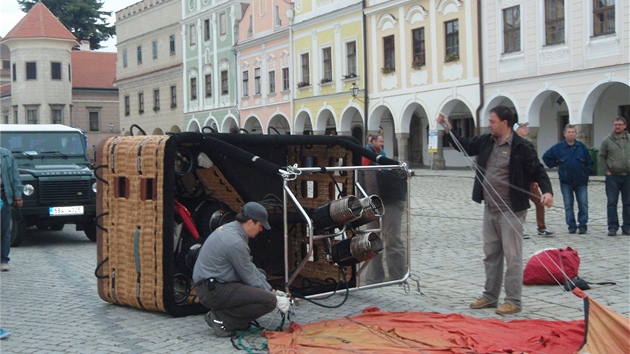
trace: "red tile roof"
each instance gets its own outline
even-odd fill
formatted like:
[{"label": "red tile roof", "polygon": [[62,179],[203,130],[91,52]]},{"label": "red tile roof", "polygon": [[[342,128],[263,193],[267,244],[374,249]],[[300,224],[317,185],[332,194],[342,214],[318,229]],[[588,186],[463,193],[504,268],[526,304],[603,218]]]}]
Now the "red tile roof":
[{"label": "red tile roof", "polygon": [[0,88],[0,97],[9,96],[10,96],[11,92],[11,84],[9,83],[10,84],[1,85]]},{"label": "red tile roof", "polygon": [[75,51],[71,51],[72,59],[72,84],[73,88],[113,89],[117,89],[113,84],[116,77],[116,65],[117,53],[85,51]]},{"label": "red tile roof", "polygon": [[76,41],[76,37],[64,26],[44,4],[40,3],[36,3],[22,19],[19,23],[10,30],[3,40],[18,38],[54,38],[72,40]]}]

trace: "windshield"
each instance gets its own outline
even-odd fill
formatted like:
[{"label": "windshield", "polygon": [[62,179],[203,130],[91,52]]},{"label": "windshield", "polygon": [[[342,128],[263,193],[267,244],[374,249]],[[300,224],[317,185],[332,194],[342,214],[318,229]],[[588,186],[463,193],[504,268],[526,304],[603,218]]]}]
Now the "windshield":
[{"label": "windshield", "polygon": [[85,143],[84,136],[77,132],[3,132],[0,136],[0,146],[4,147],[14,152],[14,157],[23,157],[27,158],[42,157],[43,154],[47,159],[53,156],[57,156],[61,158],[76,157],[85,157]]}]

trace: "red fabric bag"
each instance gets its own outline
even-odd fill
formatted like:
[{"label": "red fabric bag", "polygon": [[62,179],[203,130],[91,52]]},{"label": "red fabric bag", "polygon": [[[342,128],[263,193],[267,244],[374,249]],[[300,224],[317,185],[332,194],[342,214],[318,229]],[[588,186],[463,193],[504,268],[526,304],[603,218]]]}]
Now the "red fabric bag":
[{"label": "red fabric bag", "polygon": [[569,247],[564,248],[557,248],[541,250],[533,254],[525,266],[523,278],[523,284],[528,285],[545,285],[562,284],[566,283],[567,279],[574,279],[578,274],[580,260],[577,251]]}]

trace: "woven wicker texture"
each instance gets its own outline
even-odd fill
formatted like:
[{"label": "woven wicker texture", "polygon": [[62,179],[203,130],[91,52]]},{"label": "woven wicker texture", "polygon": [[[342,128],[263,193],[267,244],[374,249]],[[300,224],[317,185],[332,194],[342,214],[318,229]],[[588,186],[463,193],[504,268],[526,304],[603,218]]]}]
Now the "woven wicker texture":
[{"label": "woven wicker texture", "polygon": [[98,240],[103,243],[101,258],[109,260],[103,265],[101,274],[110,275],[102,284],[112,302],[153,310],[165,311],[164,307],[163,292],[164,285],[163,274],[163,203],[164,146],[168,137],[164,136],[111,137],[102,153],[102,160],[108,167],[103,170],[102,178],[108,181],[101,194],[103,211],[110,214],[101,218],[100,224],[107,230]]}]

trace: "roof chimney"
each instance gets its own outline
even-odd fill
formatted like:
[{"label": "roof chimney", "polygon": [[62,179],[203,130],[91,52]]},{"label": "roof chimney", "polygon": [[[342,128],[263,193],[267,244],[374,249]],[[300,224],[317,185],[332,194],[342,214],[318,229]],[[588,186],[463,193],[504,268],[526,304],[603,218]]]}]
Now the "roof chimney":
[{"label": "roof chimney", "polygon": [[90,41],[88,40],[81,40],[80,43],[80,50],[83,51],[90,51]]}]

